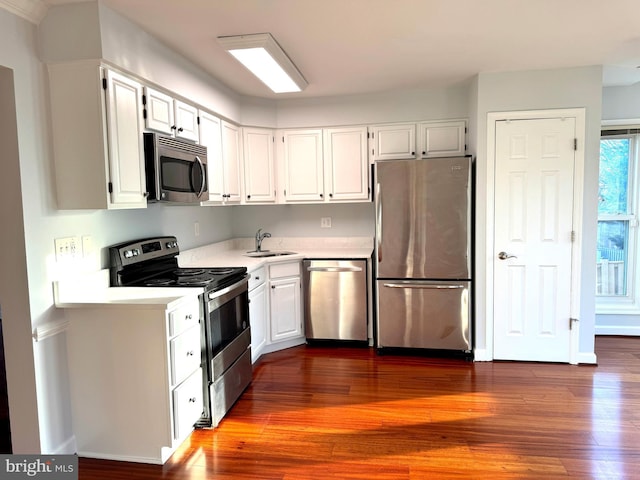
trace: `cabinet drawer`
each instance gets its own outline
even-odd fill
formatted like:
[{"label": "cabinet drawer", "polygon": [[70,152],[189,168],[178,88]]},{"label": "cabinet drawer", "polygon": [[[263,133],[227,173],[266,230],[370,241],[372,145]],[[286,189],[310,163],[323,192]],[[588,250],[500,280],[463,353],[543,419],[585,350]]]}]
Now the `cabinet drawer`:
[{"label": "cabinet drawer", "polygon": [[250,291],[257,287],[265,282],[266,272],[265,267],[261,267],[250,273],[250,277],[248,281],[248,290]]},{"label": "cabinet drawer", "polygon": [[192,328],[170,341],[171,375],[172,385],[178,384],[191,374],[194,370],[200,366],[201,362],[200,328],[197,326]]},{"label": "cabinet drawer", "polygon": [[289,263],[283,263],[273,264],[269,265],[269,275],[270,279],[281,278],[285,277],[298,276],[300,275],[300,262],[291,262]]},{"label": "cabinet drawer", "polygon": [[199,419],[203,411],[203,379],[202,370],[198,369],[183,383],[173,391],[173,409],[174,439],[182,439],[192,431],[194,423]]},{"label": "cabinet drawer", "polygon": [[200,301],[192,301],[174,310],[169,313],[169,320],[170,336],[175,336],[191,327],[199,322],[200,310]]}]

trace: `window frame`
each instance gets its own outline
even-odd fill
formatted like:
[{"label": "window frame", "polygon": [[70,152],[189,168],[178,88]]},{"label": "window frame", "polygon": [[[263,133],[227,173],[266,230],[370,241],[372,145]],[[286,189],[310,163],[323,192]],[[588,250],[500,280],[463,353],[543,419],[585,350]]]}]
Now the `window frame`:
[{"label": "window frame", "polygon": [[640,204],[640,185],[638,176],[640,169],[640,119],[631,124],[622,125],[614,123],[608,124],[603,122],[601,138],[630,138],[630,157],[628,179],[628,214],[597,214],[597,221],[619,220],[629,222],[626,282],[626,295],[622,296],[606,295],[595,295],[596,302],[596,314],[640,315],[640,268],[638,260],[638,255],[640,251],[640,237],[638,233],[638,208]]}]

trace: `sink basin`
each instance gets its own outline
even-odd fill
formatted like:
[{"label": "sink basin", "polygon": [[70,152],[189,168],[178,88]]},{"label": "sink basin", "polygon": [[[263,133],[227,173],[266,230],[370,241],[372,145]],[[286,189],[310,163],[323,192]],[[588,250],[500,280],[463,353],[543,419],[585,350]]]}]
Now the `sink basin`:
[{"label": "sink basin", "polygon": [[287,251],[265,250],[260,251],[250,251],[245,253],[244,255],[250,257],[265,257],[282,256],[296,254],[296,252]]}]

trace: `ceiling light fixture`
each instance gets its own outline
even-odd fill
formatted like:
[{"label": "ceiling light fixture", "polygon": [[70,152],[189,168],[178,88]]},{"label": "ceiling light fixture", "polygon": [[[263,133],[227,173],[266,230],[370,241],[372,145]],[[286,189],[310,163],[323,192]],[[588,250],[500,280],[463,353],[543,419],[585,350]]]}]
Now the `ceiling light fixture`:
[{"label": "ceiling light fixture", "polygon": [[268,33],[234,36],[224,36],[218,37],[218,42],[267,86],[276,93],[298,92],[303,90],[308,84],[300,72],[273,37]]}]

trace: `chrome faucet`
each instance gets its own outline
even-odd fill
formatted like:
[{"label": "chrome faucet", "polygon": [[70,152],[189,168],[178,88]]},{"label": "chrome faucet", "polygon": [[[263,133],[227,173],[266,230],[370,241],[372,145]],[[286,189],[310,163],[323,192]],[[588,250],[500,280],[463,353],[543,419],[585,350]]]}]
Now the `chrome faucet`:
[{"label": "chrome faucet", "polygon": [[258,229],[255,236],[255,251],[259,252],[263,250],[261,250],[261,245],[264,238],[270,238],[271,234],[267,232],[261,234],[262,230],[263,229]]}]

